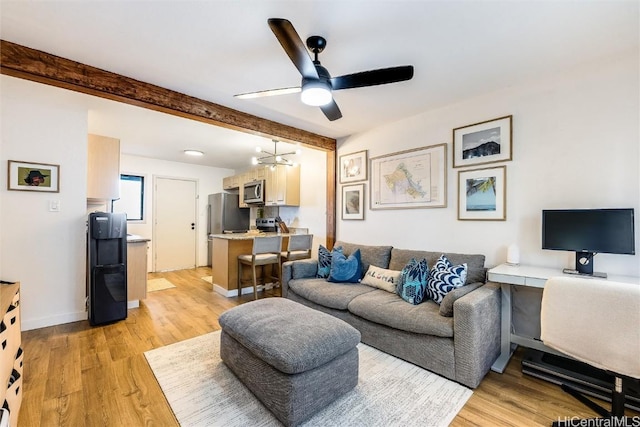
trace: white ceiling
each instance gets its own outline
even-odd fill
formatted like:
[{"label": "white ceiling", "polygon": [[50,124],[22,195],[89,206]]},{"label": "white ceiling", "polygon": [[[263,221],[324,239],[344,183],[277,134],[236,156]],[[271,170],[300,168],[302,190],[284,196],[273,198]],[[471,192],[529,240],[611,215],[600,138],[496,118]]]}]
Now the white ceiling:
[{"label": "white ceiling", "polygon": [[[458,101],[548,76],[589,63],[606,60],[639,48],[639,1],[441,1],[395,0],[301,1],[245,0],[220,1],[0,1],[0,38],[44,51],[322,135],[339,138]],[[256,143],[270,144],[269,140],[108,101],[92,101],[89,131],[122,138],[124,152],[185,162],[182,149],[195,148],[208,152],[206,157],[195,162],[234,169],[245,167],[247,154]],[[344,118],[330,123],[318,109],[301,104],[297,94],[241,101],[232,96],[239,93],[299,85],[301,77],[266,24],[270,16],[290,19],[303,40],[312,34],[325,36],[328,46],[319,58],[334,76],[372,69],[411,64],[416,68],[414,78],[407,82],[335,92],[335,97]]]}]

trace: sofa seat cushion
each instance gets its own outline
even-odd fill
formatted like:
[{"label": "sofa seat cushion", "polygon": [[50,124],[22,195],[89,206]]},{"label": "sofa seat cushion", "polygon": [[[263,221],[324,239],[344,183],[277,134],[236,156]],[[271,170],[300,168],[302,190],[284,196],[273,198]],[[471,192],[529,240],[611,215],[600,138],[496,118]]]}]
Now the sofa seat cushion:
[{"label": "sofa seat cushion", "polygon": [[375,290],[355,297],[348,305],[349,312],[372,322],[408,332],[445,337],[453,337],[453,318],[441,316],[439,312],[439,306],[432,301],[427,301],[418,305],[408,304],[397,295],[381,290]]},{"label": "sofa seat cushion", "polygon": [[288,286],[291,291],[304,298],[317,304],[327,307],[342,310],[347,310],[348,305],[355,297],[375,290],[375,288],[360,284],[348,283],[333,283],[321,278],[309,278],[305,279],[294,279],[289,281]]}]

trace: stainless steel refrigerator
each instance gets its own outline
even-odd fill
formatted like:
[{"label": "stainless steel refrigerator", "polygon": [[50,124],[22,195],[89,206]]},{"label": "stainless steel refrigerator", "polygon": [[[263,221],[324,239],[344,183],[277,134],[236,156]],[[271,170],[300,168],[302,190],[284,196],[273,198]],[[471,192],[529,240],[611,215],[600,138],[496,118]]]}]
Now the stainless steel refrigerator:
[{"label": "stainless steel refrigerator", "polygon": [[[239,195],[230,193],[216,193],[208,196],[208,218],[207,235],[216,234],[246,232],[249,228],[250,209],[246,208],[239,208]],[[212,242],[209,238],[208,245],[208,264],[211,265],[212,246]]]}]

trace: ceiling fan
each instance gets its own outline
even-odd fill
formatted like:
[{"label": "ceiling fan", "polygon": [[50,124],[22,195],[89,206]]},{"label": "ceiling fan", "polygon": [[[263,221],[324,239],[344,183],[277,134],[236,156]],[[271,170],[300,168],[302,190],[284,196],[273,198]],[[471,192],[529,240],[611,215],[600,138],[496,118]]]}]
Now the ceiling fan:
[{"label": "ceiling fan", "polygon": [[414,71],[413,66],[409,65],[366,71],[335,77],[331,77],[327,69],[321,65],[318,56],[326,46],[326,40],[320,36],[312,36],[306,39],[306,46],[314,55],[313,61],[303,43],[290,21],[279,18],[272,18],[268,20],[269,26],[287,54],[302,76],[301,86],[297,87],[292,87],[253,92],[235,95],[236,98],[244,99],[287,94],[301,92],[301,99],[306,105],[318,106],[329,120],[333,121],[341,118],[342,114],[332,95],[332,91],[378,85],[403,81],[411,79]]}]

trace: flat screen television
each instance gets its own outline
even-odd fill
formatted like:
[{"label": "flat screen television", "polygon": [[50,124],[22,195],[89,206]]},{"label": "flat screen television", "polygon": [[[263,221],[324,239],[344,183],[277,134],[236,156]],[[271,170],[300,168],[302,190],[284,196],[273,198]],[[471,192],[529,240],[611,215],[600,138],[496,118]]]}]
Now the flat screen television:
[{"label": "flat screen television", "polygon": [[565,273],[592,275],[606,277],[601,273],[593,273],[593,256],[598,253],[623,254],[635,255],[634,213],[634,209],[630,208],[623,209],[584,209],[542,210],[542,249],[570,251],[576,251],[575,270],[565,269]]}]

